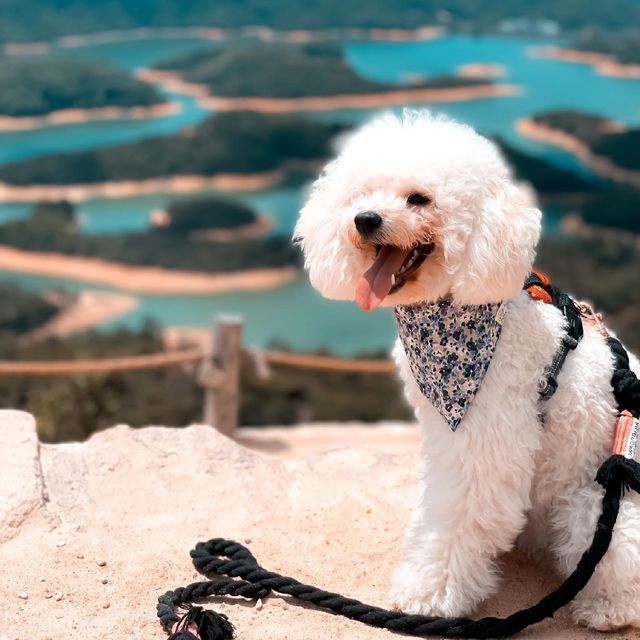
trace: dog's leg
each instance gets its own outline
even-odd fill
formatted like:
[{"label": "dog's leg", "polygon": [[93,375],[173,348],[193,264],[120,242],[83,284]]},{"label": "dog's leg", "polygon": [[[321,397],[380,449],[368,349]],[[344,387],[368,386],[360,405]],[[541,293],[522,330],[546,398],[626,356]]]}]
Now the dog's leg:
[{"label": "dog's leg", "polygon": [[[576,621],[602,631],[623,627],[629,625],[640,626],[640,496],[631,493],[624,496],[609,549],[599,564],[594,575],[588,584],[572,603],[571,608]],[[591,542],[602,503],[602,491],[595,483],[579,489],[556,505],[552,512],[554,550],[561,574],[565,576],[573,571],[582,554]]]},{"label": "dog's leg", "polygon": [[452,433],[442,421],[425,429],[425,460],[420,497],[406,535],[404,559],[396,573],[390,596],[392,606],[405,612],[449,616],[468,615],[474,606],[493,592],[499,583],[495,562],[496,556],[512,547],[525,522],[533,470],[533,458],[540,432],[534,411],[517,411],[518,415],[494,411],[469,413],[457,433]]}]

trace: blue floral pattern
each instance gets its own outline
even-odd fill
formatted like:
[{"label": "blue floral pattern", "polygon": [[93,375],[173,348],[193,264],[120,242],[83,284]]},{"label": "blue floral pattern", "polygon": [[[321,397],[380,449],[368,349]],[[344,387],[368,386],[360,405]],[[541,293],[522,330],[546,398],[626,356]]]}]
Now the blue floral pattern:
[{"label": "blue floral pattern", "polygon": [[453,430],[457,429],[482,383],[491,362],[500,335],[505,308],[503,304],[457,305],[449,300],[431,304],[398,306],[395,310],[398,332],[413,375],[420,390],[434,406]]}]

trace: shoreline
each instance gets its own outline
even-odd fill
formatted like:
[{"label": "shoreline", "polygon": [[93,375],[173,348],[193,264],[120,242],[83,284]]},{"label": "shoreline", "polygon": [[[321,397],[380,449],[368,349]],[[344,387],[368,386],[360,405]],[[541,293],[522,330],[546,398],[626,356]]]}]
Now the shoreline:
[{"label": "shoreline", "polygon": [[220,173],[214,176],[181,175],[140,180],[112,181],[85,184],[57,185],[35,185],[21,186],[0,182],[0,200],[7,202],[25,202],[66,200],[77,203],[96,198],[120,198],[157,193],[186,193],[210,190],[230,191],[243,190],[259,190],[273,187],[285,179],[285,169],[277,169],[268,172],[249,174]]},{"label": "shoreline", "polygon": [[245,27],[231,28],[201,27],[142,27],[131,29],[105,31],[88,34],[74,34],[58,37],[50,41],[12,42],[3,44],[2,51],[8,55],[32,55],[46,53],[53,47],[70,48],[156,38],[194,38],[212,41],[219,41],[236,37],[252,37],[265,41],[275,40],[294,43],[324,42],[333,40],[348,39],[371,41],[407,42],[436,39],[444,34],[444,29],[438,26],[426,25],[412,29],[390,28],[332,28],[312,30],[299,29],[289,30],[278,30],[262,25],[250,25]]},{"label": "shoreline", "polygon": [[497,63],[487,63],[470,62],[456,66],[455,73],[458,77],[469,78],[498,78],[506,76],[509,70],[504,65]]},{"label": "shoreline", "polygon": [[251,269],[227,273],[210,273],[149,266],[135,266],[93,258],[65,255],[60,253],[31,251],[20,249],[5,245],[0,245],[0,269],[16,272],[72,279],[78,281],[97,283],[133,293],[165,295],[194,295],[217,294],[238,291],[255,291],[277,287],[292,282],[299,272],[294,266],[275,268]]},{"label": "shoreline", "polygon": [[0,115],[0,131],[22,131],[62,125],[77,124],[95,121],[122,120],[145,120],[166,117],[180,113],[182,106],[176,102],[164,102],[152,105],[128,107],[120,107],[114,106],[84,109],[71,108],[54,111],[38,116],[12,116]]},{"label": "shoreline", "polygon": [[544,58],[579,64],[584,64],[592,66],[598,75],[628,79],[636,79],[640,78],[640,64],[626,63],[617,62],[613,55],[590,51],[586,51],[556,47],[534,47],[529,50],[530,57],[539,58]]},{"label": "shoreline", "polygon": [[506,84],[484,84],[480,85],[440,88],[419,88],[405,87],[367,94],[354,94],[308,97],[286,98],[252,97],[238,97],[234,98],[210,95],[208,85],[185,82],[177,72],[145,68],[141,68],[136,73],[137,78],[151,84],[159,85],[166,90],[194,97],[199,107],[207,110],[220,111],[246,110],[267,113],[285,113],[301,111],[327,111],[341,109],[362,109],[404,105],[405,104],[429,102],[458,102],[519,95],[523,92],[520,86]]},{"label": "shoreline", "polygon": [[260,238],[264,236],[274,229],[276,225],[276,219],[272,217],[263,215],[259,215],[255,221],[250,223],[231,228],[215,228],[198,230],[191,233],[190,238],[196,241],[225,243]]},{"label": "shoreline", "polygon": [[[42,326],[24,336],[25,342],[33,342],[42,340],[52,337],[64,337],[95,328],[106,322],[116,319],[132,311],[138,307],[139,301],[135,296],[113,292],[82,290],[71,303],[61,307],[58,313]],[[55,300],[58,296],[52,292],[44,295]]]},{"label": "shoreline", "polygon": [[605,157],[594,154],[588,146],[575,137],[563,131],[539,124],[529,118],[524,118],[517,121],[516,126],[517,132],[524,137],[558,147],[572,154],[580,160],[590,169],[599,176],[640,188],[640,171],[622,168]]}]

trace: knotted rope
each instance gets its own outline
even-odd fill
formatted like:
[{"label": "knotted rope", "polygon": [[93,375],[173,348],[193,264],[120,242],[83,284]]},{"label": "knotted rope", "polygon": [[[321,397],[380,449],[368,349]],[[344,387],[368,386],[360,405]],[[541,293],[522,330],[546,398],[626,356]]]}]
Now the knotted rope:
[{"label": "knotted rope", "polygon": [[[288,595],[326,610],[372,626],[421,637],[436,636],[451,638],[498,638],[510,636],[553,615],[556,611],[570,602],[586,585],[609,546],[624,491],[631,490],[640,493],[640,464],[621,455],[612,455],[598,470],[595,479],[604,489],[601,512],[591,544],[582,556],[576,568],[560,586],[533,606],[516,612],[505,618],[487,617],[478,620],[406,614],[369,605],[298,581],[264,569],[247,548],[233,541],[220,538],[198,543],[191,553],[194,566],[203,575],[213,579],[199,582],[167,592],[158,599],[157,614],[163,627],[170,635],[169,640],[231,640],[234,628],[225,615],[191,605],[193,601],[213,596],[231,596],[252,599],[263,598],[272,593]],[[607,338],[616,363],[612,381],[614,395],[621,411],[626,410],[636,417],[640,415],[640,381],[629,368],[629,356],[617,339]],[[178,607],[188,611],[181,618],[177,612]]]}]

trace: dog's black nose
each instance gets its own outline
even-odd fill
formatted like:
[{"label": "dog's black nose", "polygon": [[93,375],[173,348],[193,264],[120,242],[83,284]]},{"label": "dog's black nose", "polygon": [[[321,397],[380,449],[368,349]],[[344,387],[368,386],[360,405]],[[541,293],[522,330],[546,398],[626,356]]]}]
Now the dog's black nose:
[{"label": "dog's black nose", "polygon": [[365,211],[359,213],[355,216],[354,221],[357,231],[364,237],[368,237],[380,227],[382,223],[382,219],[380,215],[374,211]]}]

